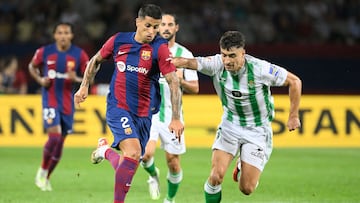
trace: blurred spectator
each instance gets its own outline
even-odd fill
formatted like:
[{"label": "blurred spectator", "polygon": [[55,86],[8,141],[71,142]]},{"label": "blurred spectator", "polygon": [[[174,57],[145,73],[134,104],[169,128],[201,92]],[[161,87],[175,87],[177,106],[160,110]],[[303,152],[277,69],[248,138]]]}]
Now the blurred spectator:
[{"label": "blurred spectator", "polygon": [[0,61],[0,93],[3,94],[26,94],[27,92],[27,81],[25,72],[19,69],[18,59],[14,56],[10,56],[10,57],[5,58]]}]

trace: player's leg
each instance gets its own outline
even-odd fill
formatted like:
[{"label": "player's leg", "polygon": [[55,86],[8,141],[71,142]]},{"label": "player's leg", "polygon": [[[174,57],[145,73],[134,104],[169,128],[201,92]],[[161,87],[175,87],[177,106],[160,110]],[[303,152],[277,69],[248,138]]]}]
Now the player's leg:
[{"label": "player's leg", "polygon": [[183,178],[182,167],[181,169],[180,160],[180,155],[176,154],[173,154],[166,152],[165,153],[168,169],[167,179],[167,183],[168,187],[166,200],[171,203],[174,199],[178,190],[180,184]]},{"label": "player's leg", "polygon": [[156,134],[159,132],[153,132],[151,129],[150,134],[150,138],[146,145],[145,152],[142,159],[141,164],[145,170],[149,175],[148,183],[149,185],[149,192],[151,199],[156,200],[160,198],[160,188],[159,177],[160,173],[158,168],[155,166],[154,157],[158,135]]},{"label": "player's leg", "polygon": [[[133,177],[137,169],[141,155],[143,155],[145,151],[145,147],[149,137],[149,133],[151,124],[151,120],[146,117],[142,117],[132,116],[132,114],[124,110],[116,108],[117,107],[113,108],[108,104],[107,115],[107,122],[114,136],[114,141],[111,146],[114,148],[121,150],[123,158],[119,163],[115,171],[115,182],[114,203],[121,203],[125,201],[126,195],[130,188]],[[110,150],[106,150],[105,156],[107,157]]]},{"label": "player's leg", "polygon": [[211,172],[209,177],[204,186],[206,203],[217,203],[221,201],[221,184],[223,180],[225,174],[231,162],[235,156],[238,152],[239,146],[239,139],[236,137],[238,132],[235,130],[238,127],[230,122],[223,121],[217,131],[216,137],[214,143],[212,147],[213,152],[212,155],[212,161]]},{"label": "player's leg", "polygon": [[180,155],[186,153],[185,137],[182,133],[180,141],[176,138],[174,134],[169,131],[168,127],[164,124],[161,129],[160,132],[161,147],[165,150],[165,156],[167,163],[168,168],[167,177],[167,195],[165,198],[164,202],[174,202],[175,197],[177,193],[179,186],[183,178],[183,174],[180,162]]},{"label": "player's leg", "polygon": [[114,197],[115,203],[121,203],[125,201],[125,197],[131,186],[131,183],[138,166],[141,153],[141,146],[138,138],[129,138],[123,140],[119,143],[119,147],[122,152],[123,156],[123,160],[118,166],[115,171],[115,192]]},{"label": "player's leg", "polygon": [[42,161],[41,165],[38,170],[35,179],[35,183],[41,190],[46,191],[51,191],[52,187],[51,189],[50,183],[48,178],[49,170],[51,163],[52,158],[53,160],[53,155],[52,155],[61,137],[60,114],[53,108],[43,108],[43,119],[44,127],[46,130],[48,135],[48,139],[45,144],[43,148]]},{"label": "player's leg", "polygon": [[50,176],[59,162],[60,162],[62,155],[64,144],[67,134],[72,132],[73,118],[73,114],[67,115],[61,114],[61,113],[57,111],[57,115],[61,115],[60,120],[60,127],[59,125],[52,127],[47,130],[55,132],[60,132],[62,136],[58,137],[56,145],[54,147],[51,157],[49,165],[48,179],[50,179]]},{"label": "player's leg", "polygon": [[225,175],[226,171],[228,168],[230,164],[233,159],[233,155],[227,152],[221,150],[215,149],[214,148],[212,155],[212,163],[210,175],[204,186],[205,196],[206,203],[218,203],[220,202],[222,197],[220,196],[222,195],[221,190],[221,184]]},{"label": "player's leg", "polygon": [[265,166],[268,161],[272,151],[272,131],[271,126],[262,126],[260,127],[255,127],[252,129],[247,128],[245,133],[248,137],[244,139],[245,143],[242,144],[240,154],[240,163],[237,167],[241,166],[239,181],[239,189],[243,194],[248,195],[254,192],[258,185],[261,174]]}]

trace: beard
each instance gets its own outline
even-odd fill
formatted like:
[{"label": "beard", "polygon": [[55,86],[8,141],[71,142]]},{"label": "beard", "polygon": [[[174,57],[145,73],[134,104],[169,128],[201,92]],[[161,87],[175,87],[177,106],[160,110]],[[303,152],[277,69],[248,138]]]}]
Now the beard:
[{"label": "beard", "polygon": [[[174,34],[172,34],[168,32],[165,32],[162,34],[163,38],[164,38],[169,41],[173,39],[174,38]],[[165,34],[169,35],[166,37],[164,37],[164,33]]]}]

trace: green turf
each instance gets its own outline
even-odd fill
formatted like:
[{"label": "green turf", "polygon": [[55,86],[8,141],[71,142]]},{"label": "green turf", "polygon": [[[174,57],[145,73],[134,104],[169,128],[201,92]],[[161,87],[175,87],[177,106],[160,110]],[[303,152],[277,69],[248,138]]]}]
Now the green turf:
[{"label": "green turf", "polygon": [[[272,156],[262,175],[258,189],[251,196],[244,196],[238,191],[237,186],[231,179],[232,164],[225,178],[223,185],[223,203],[255,202],[296,202],[300,203],[307,202],[360,202],[359,190],[360,186],[360,149],[274,149]],[[4,148],[0,149],[0,203],[52,203],[111,203],[113,198],[114,172],[109,163],[105,162],[99,165],[92,165],[89,161],[90,148],[65,148],[62,161],[58,166],[51,180],[54,192],[41,192],[34,184],[34,177],[40,161],[41,153],[41,148]],[[176,203],[195,203],[204,202],[203,193],[203,184],[209,173],[210,167],[210,149],[188,149],[187,153],[183,156],[182,161],[184,172],[184,178],[176,198]],[[126,202],[133,203],[153,202],[158,203],[162,202],[166,188],[165,182],[166,170],[162,150],[158,150],[156,156],[157,166],[161,169],[162,197],[159,201],[150,201],[147,190],[147,176],[143,169],[139,168],[134,180]]]}]

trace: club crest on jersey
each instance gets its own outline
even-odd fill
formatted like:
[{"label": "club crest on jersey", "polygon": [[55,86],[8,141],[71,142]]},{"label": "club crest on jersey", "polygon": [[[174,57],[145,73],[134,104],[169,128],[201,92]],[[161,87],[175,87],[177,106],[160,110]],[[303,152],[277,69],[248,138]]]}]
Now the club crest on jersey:
[{"label": "club crest on jersey", "polygon": [[125,128],[124,131],[126,135],[128,135],[132,134],[132,130],[129,126],[128,128]]},{"label": "club crest on jersey", "polygon": [[69,71],[74,70],[75,66],[75,62],[73,61],[68,61],[67,64],[67,70]]},{"label": "club crest on jersey", "polygon": [[151,51],[143,50],[142,49],[141,58],[144,60],[149,60],[151,57]]},{"label": "club crest on jersey", "polygon": [[243,94],[239,91],[232,91],[232,93],[233,97],[238,98],[240,98],[242,95]]},{"label": "club crest on jersey", "polygon": [[248,82],[248,87],[250,88],[254,88],[255,86],[255,82],[251,80],[249,81]]}]

